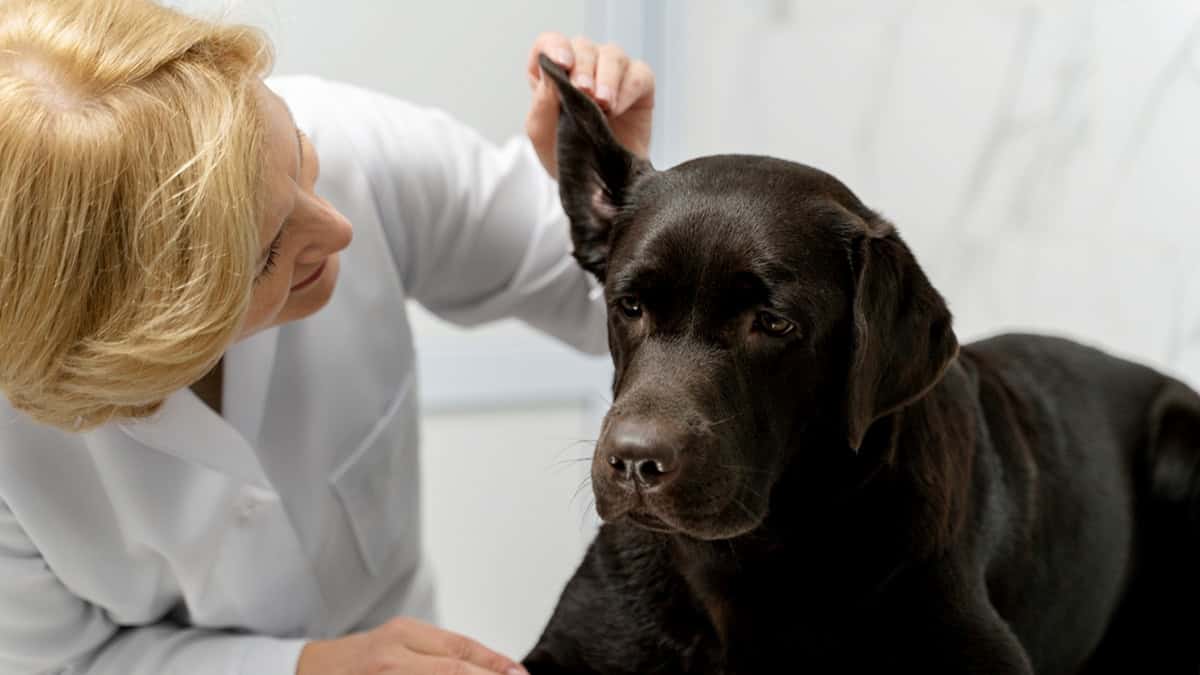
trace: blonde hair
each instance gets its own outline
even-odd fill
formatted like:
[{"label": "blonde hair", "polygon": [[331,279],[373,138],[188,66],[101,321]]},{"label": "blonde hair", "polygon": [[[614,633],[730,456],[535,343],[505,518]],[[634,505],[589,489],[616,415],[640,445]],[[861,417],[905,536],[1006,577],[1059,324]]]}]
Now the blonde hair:
[{"label": "blonde hair", "polygon": [[199,20],[147,0],[0,0],[0,389],[16,407],[41,422],[72,430],[90,429],[115,417],[143,417],[156,411],[169,394],[193,383],[215,364],[235,336],[247,308],[260,248],[259,225],[263,211],[264,127],[253,83],[270,68],[271,52],[265,36],[251,28]]}]

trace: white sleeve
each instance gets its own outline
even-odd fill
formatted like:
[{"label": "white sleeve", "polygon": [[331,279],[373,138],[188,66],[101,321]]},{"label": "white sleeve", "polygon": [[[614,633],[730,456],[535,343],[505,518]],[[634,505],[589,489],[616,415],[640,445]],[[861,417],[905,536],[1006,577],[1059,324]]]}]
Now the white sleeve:
[{"label": "white sleeve", "polygon": [[465,326],[508,317],[517,318],[580,349],[600,354],[606,350],[606,314],[602,294],[593,291],[598,285],[570,256],[569,226],[558,196],[557,185],[543,169],[527,138],[517,138],[499,148],[444,113],[415,106],[389,97],[345,85],[325,84],[338,90],[326,100],[337,101],[339,118],[364,167],[402,279],[411,297],[439,316]]},{"label": "white sleeve", "polygon": [[144,627],[119,627],[102,610],[76,597],[51,571],[6,504],[0,501],[0,673],[7,675],[45,674],[82,675],[294,675],[304,641],[225,633],[160,624]]}]

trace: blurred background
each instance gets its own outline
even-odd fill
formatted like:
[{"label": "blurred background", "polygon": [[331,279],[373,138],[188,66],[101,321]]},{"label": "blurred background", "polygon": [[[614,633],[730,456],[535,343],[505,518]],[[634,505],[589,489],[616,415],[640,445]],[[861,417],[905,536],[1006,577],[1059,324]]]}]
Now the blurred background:
[{"label": "blurred background", "polygon": [[[963,341],[1006,330],[1033,330],[1064,335],[1158,366],[1200,387],[1200,6],[1193,1],[982,1],[630,0],[537,0],[406,2],[367,0],[178,0],[169,4],[261,25],[278,46],[278,73],[309,73],[356,83],[448,111],[497,142],[521,132],[529,97],[523,65],[535,35],[546,29],[615,41],[656,68],[659,90],[652,160],[661,169],[697,155],[727,152],[771,154],[831,171],[896,225],[952,308]],[[518,657],[533,644],[595,529],[589,485],[583,483],[598,423],[607,404],[608,362],[581,357],[518,324],[501,324],[466,333],[414,310],[424,408],[425,537],[438,575],[442,623]]]}]

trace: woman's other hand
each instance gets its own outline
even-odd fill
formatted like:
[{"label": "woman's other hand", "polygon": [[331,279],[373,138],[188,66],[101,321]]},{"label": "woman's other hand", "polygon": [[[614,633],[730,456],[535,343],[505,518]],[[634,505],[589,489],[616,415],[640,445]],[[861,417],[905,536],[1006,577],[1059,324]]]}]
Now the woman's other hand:
[{"label": "woman's other hand", "polygon": [[432,673],[453,673],[463,675],[527,675],[525,670],[514,661],[464,636],[407,618],[398,618],[372,630],[336,639],[314,641],[306,644],[301,653],[296,675],[426,675]]},{"label": "woman's other hand", "polygon": [[647,157],[650,144],[655,85],[654,75],[647,63],[632,59],[619,47],[613,44],[597,45],[585,37],[568,38],[558,33],[547,32],[538,36],[531,49],[527,63],[527,75],[534,95],[526,123],[526,130],[543,165],[552,176],[557,178],[555,146],[559,109],[558,95],[549,79],[543,79],[538,62],[539,54],[544,53],[568,72],[574,85],[595,100],[605,114],[618,142],[639,157]]}]

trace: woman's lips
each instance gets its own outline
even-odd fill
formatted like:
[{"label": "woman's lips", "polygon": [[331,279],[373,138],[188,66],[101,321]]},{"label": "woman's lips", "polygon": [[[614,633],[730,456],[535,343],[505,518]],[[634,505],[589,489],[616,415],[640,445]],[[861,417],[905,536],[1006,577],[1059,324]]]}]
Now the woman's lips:
[{"label": "woman's lips", "polygon": [[298,291],[310,285],[320,277],[326,267],[327,261],[323,261],[317,269],[309,276],[295,285],[291,287],[291,291]]}]

